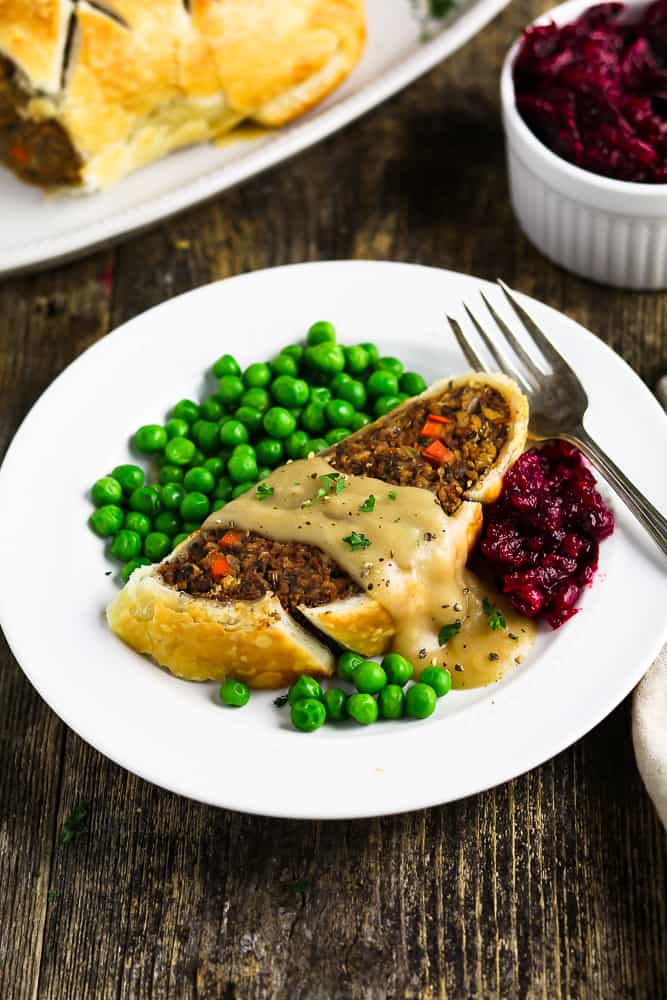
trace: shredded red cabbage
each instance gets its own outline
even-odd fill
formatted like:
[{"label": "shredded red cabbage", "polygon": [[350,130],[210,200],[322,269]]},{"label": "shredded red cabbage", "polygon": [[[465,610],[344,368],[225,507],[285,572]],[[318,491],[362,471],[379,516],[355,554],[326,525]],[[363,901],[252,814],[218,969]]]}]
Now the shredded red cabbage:
[{"label": "shredded red cabbage", "polygon": [[575,21],[559,28],[553,23],[526,29],[513,68],[517,109],[533,133],[556,154],[582,168],[611,178],[646,183],[667,183],[667,0],[659,0],[640,10],[621,3],[603,3],[589,9]]}]

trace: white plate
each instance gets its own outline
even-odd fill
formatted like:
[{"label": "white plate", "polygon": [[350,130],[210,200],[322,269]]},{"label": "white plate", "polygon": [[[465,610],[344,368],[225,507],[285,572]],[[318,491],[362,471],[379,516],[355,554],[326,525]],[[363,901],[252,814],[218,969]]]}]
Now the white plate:
[{"label": "white plate", "polygon": [[[243,365],[272,356],[280,346],[298,339],[314,319],[331,318],[345,343],[371,339],[431,379],[466,369],[442,318],[483,283],[459,274],[403,264],[342,262],[291,266],[242,276],[193,291],[139,316],[83,354],[47,390],[22,424],[0,470],[0,541],[4,570],[0,577],[0,618],[10,645],[27,676],[58,715],[95,748],[146,779],[194,799],[248,812],[307,818],[345,818],[404,811],[460,798],[514,777],[563,749],[601,720],[633,688],[664,641],[667,585],[664,562],[619,503],[617,532],[602,547],[600,573],[582,601],[583,611],[558,632],[542,631],[533,656],[503,682],[481,690],[451,693],[427,722],[381,723],[369,728],[328,726],[309,736],[292,730],[286,713],[273,707],[273,693],[255,693],[241,712],[223,708],[216,702],[216,685],[181,682],[128,649],[106,629],[102,611],[115,592],[102,544],[85,525],[91,508],[85,491],[98,476],[131,457],[124,442],[137,425],[161,419],[172,402],[202,390],[202,372],[221,352],[232,351]],[[657,504],[667,507],[667,484],[655,457],[667,455],[667,421],[656,401],[624,362],[583,328],[546,306],[526,300],[584,380],[591,401],[589,429]]]},{"label": "white plate", "polygon": [[369,37],[363,60],[345,84],[312,112],[286,129],[253,140],[231,141],[221,146],[203,145],[183,150],[130,176],[107,192],[90,196],[49,196],[17,180],[7,169],[0,168],[0,275],[65,259],[130,234],[212,196],[293,155],[352,121],[438,63],[467,41],[507,4],[508,0],[462,0],[458,10],[428,43],[420,38],[420,23],[412,12],[411,0],[367,0]]}]

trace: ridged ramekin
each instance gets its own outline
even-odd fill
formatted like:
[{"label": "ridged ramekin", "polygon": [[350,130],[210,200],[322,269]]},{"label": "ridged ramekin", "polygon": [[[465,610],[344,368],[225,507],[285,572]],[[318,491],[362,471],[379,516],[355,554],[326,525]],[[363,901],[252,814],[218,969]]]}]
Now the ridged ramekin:
[{"label": "ridged ramekin", "polygon": [[[543,254],[569,271],[604,284],[634,289],[659,289],[667,287],[667,184],[644,184],[609,179],[584,170],[560,158],[547,147],[531,131],[516,110],[512,68],[519,45],[518,40],[506,56],[501,77],[501,103],[506,140],[511,199],[515,214],[526,235]],[[593,4],[579,0],[570,0],[537,19],[535,25],[553,21],[562,25],[574,19]],[[629,4],[641,6],[646,4],[629,0]]]}]

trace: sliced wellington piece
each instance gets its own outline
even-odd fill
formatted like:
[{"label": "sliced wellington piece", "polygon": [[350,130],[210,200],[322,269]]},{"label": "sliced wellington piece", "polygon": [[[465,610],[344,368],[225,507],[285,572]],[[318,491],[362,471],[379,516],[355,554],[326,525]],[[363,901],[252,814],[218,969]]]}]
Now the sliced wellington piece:
[{"label": "sliced wellington piece", "polygon": [[0,157],[24,179],[48,188],[77,188],[90,191],[106,187],[132,171],[185,146],[214,140],[247,119],[271,128],[284,125],[305,112],[341,83],[361,58],[366,34],[364,0],[102,0],[0,0]]},{"label": "sliced wellington piece", "polygon": [[[298,673],[327,674],[333,670],[332,654],[300,622],[341,645],[371,656],[391,649],[397,625],[379,591],[349,572],[349,550],[355,531],[337,533],[337,547],[309,529],[303,508],[318,515],[362,488],[375,491],[378,505],[375,514],[359,514],[359,504],[344,524],[357,527],[357,537],[375,523],[374,553],[388,533],[403,530],[394,525],[396,509],[403,511],[407,523],[413,505],[438,514],[457,547],[452,572],[462,570],[482,523],[481,501],[496,499],[503,474],[524,448],[528,418],[528,405],[514,383],[502,376],[471,373],[458,379],[444,380],[316,458],[278,469],[266,483],[285,483],[285,469],[294,470],[294,476],[332,485],[331,475],[341,477],[347,484],[339,499],[334,489],[321,503],[309,498],[281,523],[279,532],[245,524],[250,506],[272,525],[273,499],[259,504],[252,491],[227,505],[158,566],[136,570],[107,613],[111,628],[125,641],[180,676],[198,680],[235,675],[255,687],[282,686]],[[445,593],[451,581],[438,578],[433,585]],[[441,529],[424,533],[428,545]],[[382,502],[384,528],[376,519]],[[294,483],[295,496],[304,489],[303,483]],[[414,565],[419,565],[420,553],[415,549]],[[438,546],[448,545],[438,535]]]}]

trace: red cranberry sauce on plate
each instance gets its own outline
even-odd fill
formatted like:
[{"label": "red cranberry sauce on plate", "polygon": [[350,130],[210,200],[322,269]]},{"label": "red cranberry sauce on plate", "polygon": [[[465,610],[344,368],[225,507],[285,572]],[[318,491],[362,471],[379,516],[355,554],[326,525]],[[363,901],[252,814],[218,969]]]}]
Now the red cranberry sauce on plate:
[{"label": "red cranberry sauce on plate", "polygon": [[667,183],[667,0],[659,0],[643,8],[617,3],[604,3],[590,8],[573,22],[560,27],[551,23],[526,29],[513,68],[517,110],[534,134],[556,154],[586,170],[615,179],[654,183]]},{"label": "red cranberry sauce on plate", "polygon": [[596,482],[579,449],[559,440],[525,452],[505,475],[502,492],[498,500],[486,508],[480,551],[491,566],[502,590],[520,613],[528,617],[543,616],[552,628],[557,628],[579,611],[574,606],[584,586],[591,583],[598,566],[598,545],[614,530],[614,515],[605,505],[596,487]]}]

